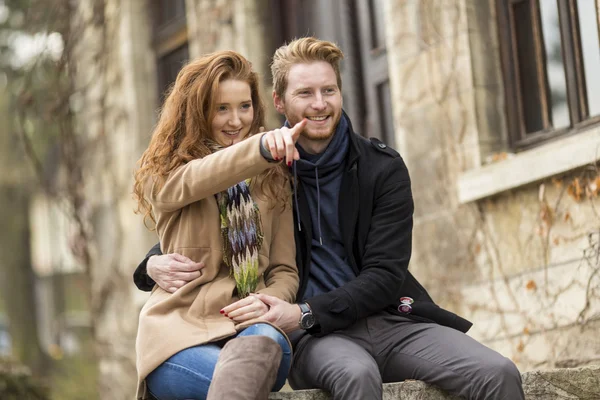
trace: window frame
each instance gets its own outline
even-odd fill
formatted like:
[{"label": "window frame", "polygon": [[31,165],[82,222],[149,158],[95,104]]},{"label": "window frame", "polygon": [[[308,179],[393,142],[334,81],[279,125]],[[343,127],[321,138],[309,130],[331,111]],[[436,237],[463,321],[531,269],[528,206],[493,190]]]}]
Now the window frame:
[{"label": "window frame", "polygon": [[[498,30],[505,95],[505,108],[509,137],[509,146],[516,151],[528,149],[557,138],[577,134],[595,124],[600,123],[600,116],[589,117],[586,88],[577,4],[576,0],[557,0],[562,48],[562,57],[565,73],[567,105],[570,118],[570,127],[554,129],[550,123],[551,107],[549,99],[549,88],[547,83],[546,60],[541,22],[539,0],[496,0]],[[535,58],[534,63],[538,73],[538,95],[541,103],[543,128],[541,131],[527,133],[523,108],[522,86],[520,80],[516,32],[514,26],[514,5],[525,2],[531,7],[532,27],[534,34]],[[600,15],[598,8],[595,15]]]},{"label": "window frame", "polygon": [[185,9],[185,3],[181,0],[173,1],[174,6],[178,8],[183,7],[182,13],[176,14],[174,18],[161,23],[160,18],[160,1],[152,0],[152,14],[154,23],[153,36],[153,44],[157,54],[157,57],[161,57],[180,47],[188,41],[187,23]]},{"label": "window frame", "polygon": [[166,91],[172,83],[164,79],[163,69],[168,67],[169,58],[175,51],[180,51],[183,46],[187,46],[187,53],[189,59],[189,43],[187,21],[185,6],[185,1],[181,0],[173,1],[170,4],[177,8],[174,18],[160,22],[161,5],[160,1],[153,0],[150,4],[153,6],[151,8],[153,24],[153,46],[156,55],[157,77],[156,83],[160,101],[162,103]]},{"label": "window frame", "polygon": [[[374,2],[379,4],[380,0],[269,0],[269,6],[273,23],[274,41],[274,50],[281,44],[295,38],[310,35],[335,42],[344,49],[345,59],[342,65],[344,108],[350,116],[356,131],[364,137],[376,136],[394,148],[395,134],[393,115],[392,98],[384,93],[385,85],[389,85],[389,72],[385,42],[385,35],[380,38],[382,31],[376,31],[386,24],[382,23],[375,27],[373,23],[377,18]],[[322,25],[324,20],[330,25],[325,30]],[[389,111],[387,119],[383,111],[385,106]]]},{"label": "window frame", "polygon": [[[380,0],[355,0],[356,17],[359,27],[357,34],[361,49],[360,53],[363,70],[362,74],[365,99],[366,118],[365,135],[376,137],[395,149],[396,147],[392,100],[391,98],[387,50],[385,40],[385,36],[379,37],[382,33],[379,26],[385,26],[385,21],[377,21],[377,11],[374,2]],[[387,85],[387,94],[384,89]],[[380,3],[379,8],[384,6]]]}]

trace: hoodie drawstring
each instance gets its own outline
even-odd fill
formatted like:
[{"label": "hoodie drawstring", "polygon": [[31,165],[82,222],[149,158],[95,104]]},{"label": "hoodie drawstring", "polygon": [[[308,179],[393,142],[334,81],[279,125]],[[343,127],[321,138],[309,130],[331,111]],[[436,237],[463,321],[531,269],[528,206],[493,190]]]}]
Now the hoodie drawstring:
[{"label": "hoodie drawstring", "polygon": [[322,238],[321,226],[320,205],[320,191],[319,186],[318,171],[318,167],[315,166],[315,176],[316,180],[317,196],[317,209],[318,213],[317,218],[319,234],[319,240],[321,245],[323,245]]},{"label": "hoodie drawstring", "polygon": [[[298,204],[298,182],[297,173],[296,160],[294,160],[293,165],[293,173],[294,189],[293,191],[296,214],[298,222],[298,231],[301,231],[300,209]],[[317,220],[319,235],[319,239],[320,245],[323,245],[322,236],[321,225],[320,194],[318,173],[318,169],[319,168],[315,167],[315,174],[317,193]]]}]

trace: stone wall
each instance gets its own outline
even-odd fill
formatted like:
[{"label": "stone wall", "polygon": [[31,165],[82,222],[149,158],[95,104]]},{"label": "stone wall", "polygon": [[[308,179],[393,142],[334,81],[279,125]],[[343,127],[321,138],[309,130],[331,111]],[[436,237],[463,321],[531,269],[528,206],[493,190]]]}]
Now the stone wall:
[{"label": "stone wall", "polygon": [[457,179],[464,173],[489,162],[500,162],[507,157],[506,127],[503,108],[504,97],[495,20],[495,2],[491,0],[388,0],[387,34],[396,141],[411,173],[415,203],[415,221],[411,270],[430,290],[437,301],[472,320],[475,324],[469,334],[513,359],[522,370],[538,367],[566,366],[592,362],[600,358],[600,340],[592,331],[598,326],[599,296],[598,258],[600,229],[597,172],[590,168],[576,170],[560,176],[555,176],[478,201],[461,204],[457,195]]}]

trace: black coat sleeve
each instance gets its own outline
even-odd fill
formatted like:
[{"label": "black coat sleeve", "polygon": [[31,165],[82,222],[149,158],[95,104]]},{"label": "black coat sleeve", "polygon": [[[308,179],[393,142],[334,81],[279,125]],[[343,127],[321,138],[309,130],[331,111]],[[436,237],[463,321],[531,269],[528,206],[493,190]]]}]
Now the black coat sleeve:
[{"label": "black coat sleeve", "polygon": [[320,336],[349,326],[358,320],[381,310],[398,300],[400,289],[406,276],[411,255],[414,206],[409,175],[402,158],[398,157],[393,159],[381,175],[375,187],[376,193],[372,210],[371,222],[365,244],[360,267],[360,273],[355,279],[332,291],[307,299],[319,324],[319,329],[310,333]]},{"label": "black coat sleeve", "polygon": [[154,255],[162,255],[160,247],[160,243],[158,243],[152,247],[142,262],[138,266],[134,272],[133,277],[134,282],[138,289],[144,291],[151,291],[155,284],[155,283],[147,274],[147,263],[150,257]]}]

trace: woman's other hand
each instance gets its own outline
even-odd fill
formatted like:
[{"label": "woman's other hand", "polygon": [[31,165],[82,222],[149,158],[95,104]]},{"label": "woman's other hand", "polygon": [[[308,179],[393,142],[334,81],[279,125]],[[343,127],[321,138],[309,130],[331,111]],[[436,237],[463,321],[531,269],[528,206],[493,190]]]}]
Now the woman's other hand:
[{"label": "woman's other hand", "polygon": [[269,311],[269,307],[257,297],[253,295],[249,295],[248,297],[237,301],[226,307],[224,307],[220,313],[234,321],[239,323],[254,319],[261,317]]},{"label": "woman's other hand", "polygon": [[295,145],[308,120],[304,119],[291,128],[285,127],[268,132],[263,135],[262,141],[263,147],[270,152],[273,159],[278,161],[284,159],[289,167],[293,160],[298,160],[300,157]]}]

